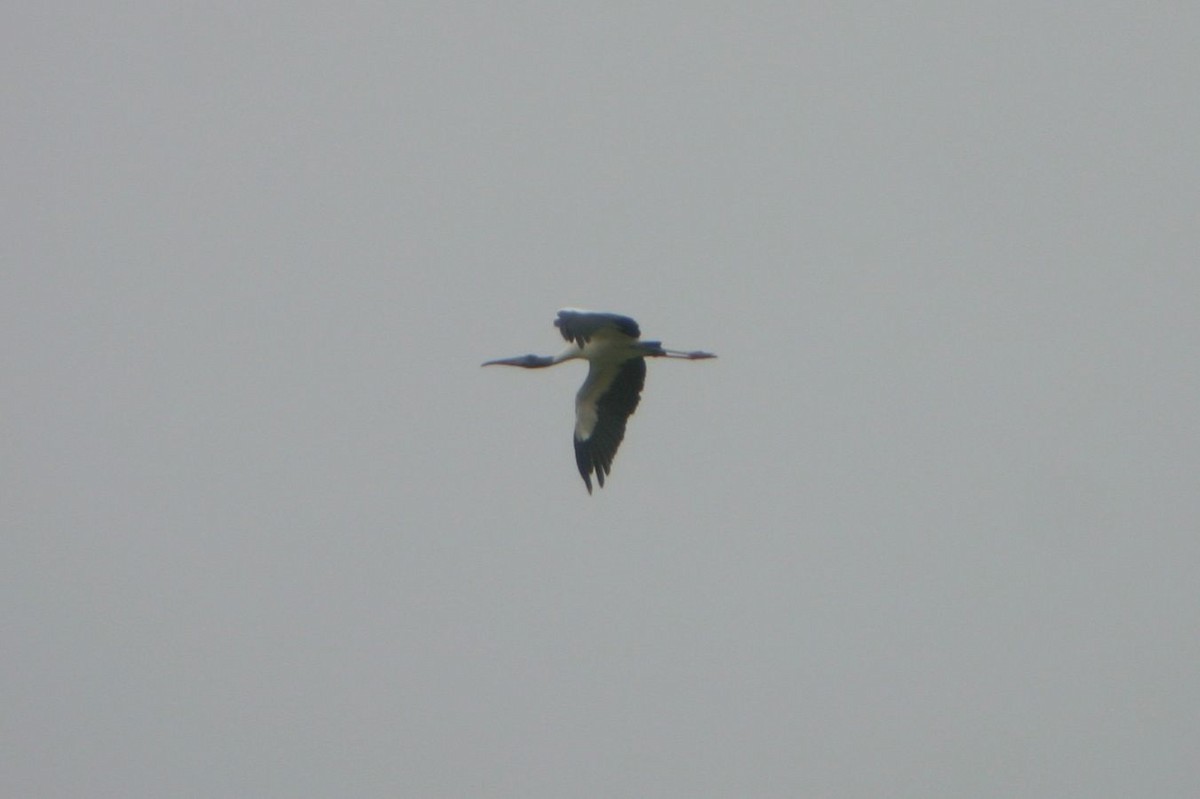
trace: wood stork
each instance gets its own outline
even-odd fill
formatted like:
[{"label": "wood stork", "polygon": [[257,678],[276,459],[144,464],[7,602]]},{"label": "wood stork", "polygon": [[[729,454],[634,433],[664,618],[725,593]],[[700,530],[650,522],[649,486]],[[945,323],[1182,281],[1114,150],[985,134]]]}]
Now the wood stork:
[{"label": "wood stork", "polygon": [[714,354],[701,351],[684,352],[664,349],[659,341],[640,341],[639,325],[631,318],[617,314],[568,308],[559,311],[554,323],[570,346],[557,356],[527,355],[489,361],[481,365],[506,365],[527,368],[543,368],[574,359],[587,359],[590,371],[576,396],[576,420],[574,434],[574,446],[577,466],[589,493],[592,493],[592,472],[602,488],[625,432],[627,420],[637,407],[644,384],[647,357],[679,358],[692,360],[714,358]]}]

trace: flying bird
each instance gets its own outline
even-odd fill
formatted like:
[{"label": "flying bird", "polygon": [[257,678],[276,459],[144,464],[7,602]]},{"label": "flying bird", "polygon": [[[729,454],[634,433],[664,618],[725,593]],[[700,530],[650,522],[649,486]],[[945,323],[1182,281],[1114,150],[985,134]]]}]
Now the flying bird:
[{"label": "flying bird", "polygon": [[592,473],[602,488],[624,434],[628,418],[637,409],[646,374],[645,357],[679,358],[693,360],[715,358],[714,354],[701,351],[686,352],[664,349],[659,341],[641,341],[638,324],[626,315],[567,308],[559,311],[554,323],[569,346],[557,356],[527,355],[489,361],[481,365],[506,365],[527,368],[543,368],[574,359],[586,359],[589,363],[588,375],[576,396],[576,415],[574,445],[577,466],[588,491],[592,493]]}]

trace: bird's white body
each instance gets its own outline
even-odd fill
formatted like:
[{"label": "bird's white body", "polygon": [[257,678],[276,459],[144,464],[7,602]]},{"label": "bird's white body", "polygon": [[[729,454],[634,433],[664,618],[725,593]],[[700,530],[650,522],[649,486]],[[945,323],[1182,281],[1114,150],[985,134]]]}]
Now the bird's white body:
[{"label": "bird's white body", "polygon": [[605,328],[596,331],[582,346],[573,342],[554,359],[556,363],[574,359],[584,359],[590,362],[603,361],[619,361],[631,357],[638,357],[643,354],[637,346],[637,340],[611,328]]},{"label": "bird's white body", "polygon": [[569,360],[582,359],[589,361],[588,375],[576,396],[576,421],[574,435],[577,465],[588,491],[592,492],[591,475],[594,471],[601,488],[624,434],[627,420],[637,407],[644,382],[646,357],[663,357],[701,359],[716,357],[709,352],[683,352],[663,349],[660,343],[639,341],[640,331],[636,322],[630,318],[616,314],[567,308],[559,311],[555,324],[570,345],[555,357],[530,355],[487,362],[483,365],[501,364],[533,368],[546,367]]}]

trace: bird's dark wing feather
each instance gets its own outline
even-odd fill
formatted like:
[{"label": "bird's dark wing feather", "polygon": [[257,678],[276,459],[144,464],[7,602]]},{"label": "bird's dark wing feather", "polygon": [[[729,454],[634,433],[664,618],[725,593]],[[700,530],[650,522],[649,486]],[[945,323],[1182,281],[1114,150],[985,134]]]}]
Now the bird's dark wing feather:
[{"label": "bird's dark wing feather", "polygon": [[634,413],[640,401],[640,394],[644,386],[646,367],[644,358],[632,358],[621,363],[613,380],[596,401],[597,418],[590,435],[585,440],[575,436],[574,443],[577,465],[588,491],[592,492],[591,474],[594,470],[599,485],[603,487],[606,474],[610,472],[613,459],[624,436],[628,417]]},{"label": "bird's dark wing feather", "polygon": [[636,322],[631,318],[614,313],[594,312],[565,309],[558,312],[555,322],[565,340],[575,343],[581,347],[599,331],[609,329],[634,339],[640,337],[640,330]]}]

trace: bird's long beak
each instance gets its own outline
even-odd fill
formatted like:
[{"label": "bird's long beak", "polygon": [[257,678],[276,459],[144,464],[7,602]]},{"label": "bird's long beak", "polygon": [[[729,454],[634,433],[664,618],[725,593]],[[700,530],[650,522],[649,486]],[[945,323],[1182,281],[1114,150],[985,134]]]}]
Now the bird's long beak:
[{"label": "bird's long beak", "polygon": [[553,365],[556,361],[554,357],[529,354],[527,355],[489,361],[482,364],[483,366],[492,365],[507,365],[528,368],[539,368]]}]

